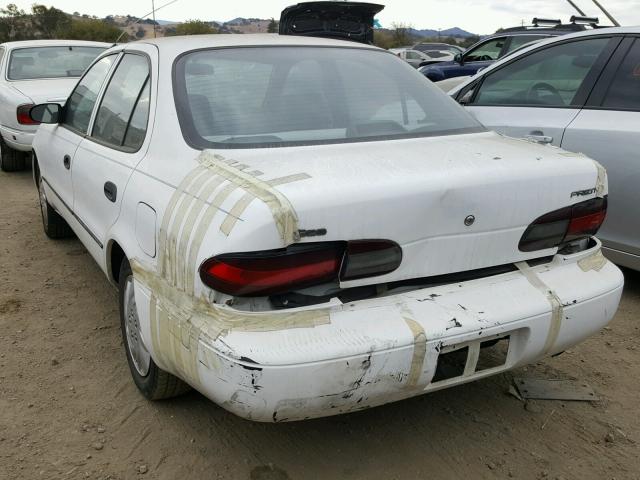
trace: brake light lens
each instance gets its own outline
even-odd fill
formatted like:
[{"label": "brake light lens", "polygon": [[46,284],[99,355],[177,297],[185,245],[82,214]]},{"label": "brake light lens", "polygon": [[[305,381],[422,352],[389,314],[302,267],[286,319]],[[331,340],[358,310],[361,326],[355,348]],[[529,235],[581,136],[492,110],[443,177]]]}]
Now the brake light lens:
[{"label": "brake light lens", "polygon": [[519,250],[525,252],[554,248],[564,243],[591,236],[597,233],[606,216],[607,196],[600,198],[595,198],[553,211],[538,218],[526,229],[519,243]]},{"label": "brake light lens", "polygon": [[18,124],[29,125],[38,125],[41,123],[32,119],[30,115],[30,111],[34,106],[34,104],[24,104],[18,106],[16,112]]},{"label": "brake light lens", "polygon": [[222,254],[207,260],[200,267],[200,277],[204,284],[220,292],[235,296],[262,296],[290,292],[294,290],[339,280],[350,280],[389,273],[399,267],[402,257],[401,247],[394,242],[386,240],[359,240],[347,242],[329,242],[298,244],[282,249],[263,251]]},{"label": "brake light lens", "polygon": [[353,280],[373,276],[377,276],[392,272],[400,265],[402,258],[402,249],[397,243],[386,240],[358,240],[348,242],[346,253],[341,272],[341,280]]}]

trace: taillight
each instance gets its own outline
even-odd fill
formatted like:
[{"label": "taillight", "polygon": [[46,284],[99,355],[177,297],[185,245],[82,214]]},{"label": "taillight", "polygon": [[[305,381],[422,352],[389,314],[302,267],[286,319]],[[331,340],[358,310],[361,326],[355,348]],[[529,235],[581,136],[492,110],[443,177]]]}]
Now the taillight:
[{"label": "taillight", "polygon": [[346,253],[341,272],[341,280],[351,280],[380,275],[392,272],[400,265],[402,258],[402,250],[400,246],[394,242],[383,240],[359,240],[348,242]]},{"label": "taillight", "polygon": [[329,282],[381,275],[394,270],[399,266],[402,258],[401,248],[394,242],[383,240],[360,240],[347,242],[329,242],[298,244],[282,249],[263,251],[222,254],[207,260],[200,266],[200,277],[204,284],[220,292],[235,296],[262,296],[288,292],[298,289]]},{"label": "taillight", "polygon": [[519,243],[519,250],[527,252],[557,247],[563,243],[591,236],[597,232],[605,219],[607,206],[607,196],[588,200],[545,214],[534,221],[525,231]]},{"label": "taillight", "polygon": [[30,116],[30,111],[34,104],[24,104],[17,107],[16,113],[17,117],[18,124],[29,125],[39,125],[40,122],[34,121]]}]

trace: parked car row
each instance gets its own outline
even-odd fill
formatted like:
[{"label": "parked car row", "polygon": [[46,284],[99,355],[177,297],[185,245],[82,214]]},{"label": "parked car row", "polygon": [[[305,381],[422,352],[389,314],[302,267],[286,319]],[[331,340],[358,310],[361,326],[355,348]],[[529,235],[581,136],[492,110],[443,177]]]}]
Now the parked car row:
[{"label": "parked car row", "polygon": [[7,42],[0,45],[0,168],[4,171],[14,171],[23,169],[29,164],[32,141],[38,125],[29,118],[29,110],[34,104],[46,102],[56,102],[63,104],[79,78],[96,57],[111,44],[81,41],[43,40],[39,41]]},{"label": "parked car row", "polygon": [[589,27],[581,23],[557,24],[552,26],[546,25],[538,26],[538,19],[534,19],[534,26],[517,27],[506,29],[484,38],[461,53],[456,54],[453,60],[422,68],[420,72],[432,81],[436,82],[456,77],[473,75],[500,59],[524,46],[546,39],[586,30]]},{"label": "parked car row", "polygon": [[[313,2],[284,10],[278,35],[207,35],[154,39],[113,46],[97,55],[64,102],[48,101],[29,108],[29,120],[40,125],[33,141],[33,170],[46,235],[55,240],[75,233],[119,292],[120,316],[126,356],[134,382],[148,399],[176,396],[191,386],[236,415],[256,421],[291,421],[355,411],[484,378],[561,352],[607,325],[617,309],[623,286],[622,272],[602,255],[596,234],[607,213],[608,185],[605,170],[587,156],[493,133],[427,79],[391,53],[369,45],[377,4]],[[581,58],[566,65],[578,72],[590,60]],[[553,86],[566,100],[570,83]],[[549,89],[537,86],[531,96],[546,97]],[[482,82],[469,90],[482,92]]]}]

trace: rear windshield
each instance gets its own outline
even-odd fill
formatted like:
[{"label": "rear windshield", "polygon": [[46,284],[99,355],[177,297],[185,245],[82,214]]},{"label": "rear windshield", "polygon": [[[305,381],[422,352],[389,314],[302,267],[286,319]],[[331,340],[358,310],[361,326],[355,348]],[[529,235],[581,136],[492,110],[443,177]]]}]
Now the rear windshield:
[{"label": "rear windshield", "polygon": [[36,47],[15,49],[11,53],[7,76],[11,80],[17,80],[47,78],[80,77],[84,71],[91,63],[105,48],[76,46],[53,46],[51,47]]},{"label": "rear windshield", "polygon": [[469,133],[484,130],[466,111],[410,66],[393,55],[383,51],[338,47],[254,47],[203,50],[191,52],[179,57],[174,68],[174,83],[176,103],[184,136],[196,148],[247,148],[346,142]]}]

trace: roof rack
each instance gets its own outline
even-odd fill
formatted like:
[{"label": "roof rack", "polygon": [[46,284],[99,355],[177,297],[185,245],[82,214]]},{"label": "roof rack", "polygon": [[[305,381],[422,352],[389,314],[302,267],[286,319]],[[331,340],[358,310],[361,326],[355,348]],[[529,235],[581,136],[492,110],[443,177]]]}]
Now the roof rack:
[{"label": "roof rack", "polygon": [[547,19],[534,17],[532,21],[532,25],[535,27],[542,26],[555,26],[562,25],[562,21],[559,19]]},{"label": "roof rack", "polygon": [[575,15],[570,18],[570,22],[573,24],[585,25],[589,25],[594,26],[599,24],[599,19],[598,17],[576,16]]}]

